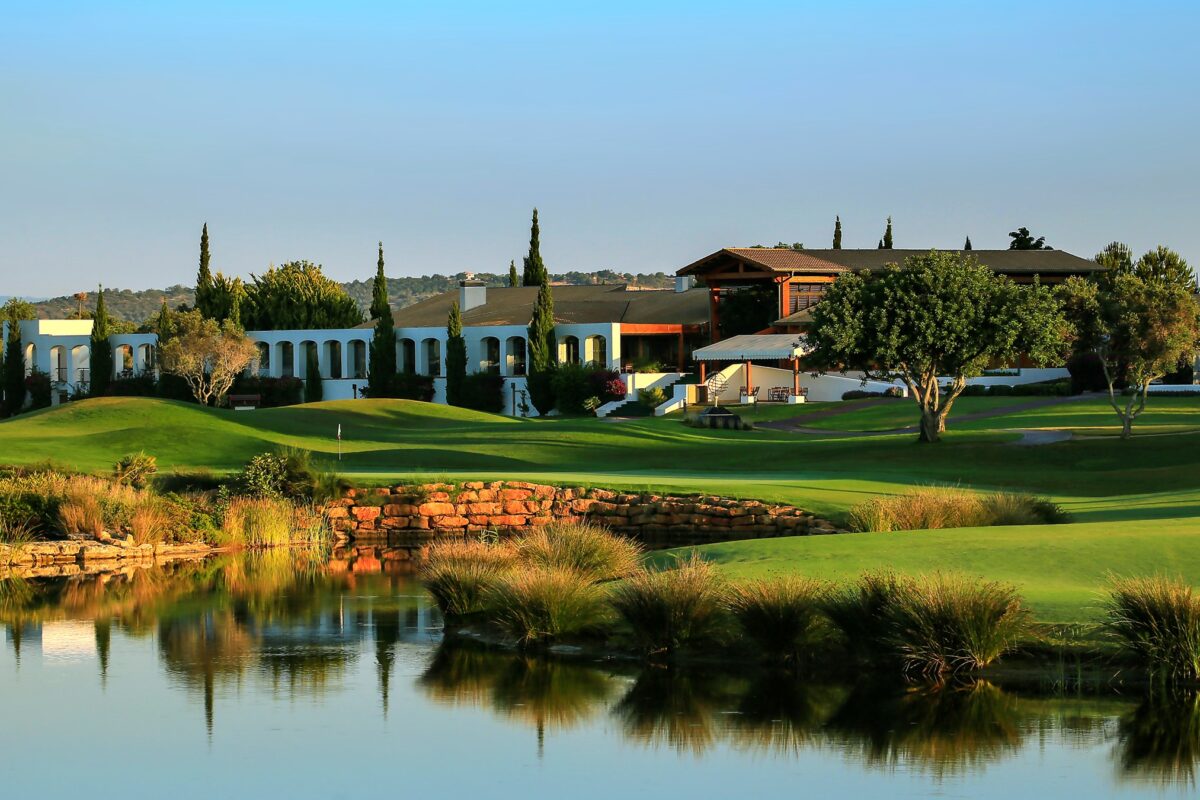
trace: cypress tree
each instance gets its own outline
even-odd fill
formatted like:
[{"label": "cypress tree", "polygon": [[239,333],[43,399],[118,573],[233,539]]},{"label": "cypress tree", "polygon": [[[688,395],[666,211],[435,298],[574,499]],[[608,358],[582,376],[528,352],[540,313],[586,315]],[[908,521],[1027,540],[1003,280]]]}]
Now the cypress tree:
[{"label": "cypress tree", "polygon": [[524,259],[523,285],[528,286],[542,285],[549,282],[548,274],[540,253],[540,229],[538,219],[538,211],[534,207],[532,217],[529,253]]},{"label": "cypress tree", "polygon": [[464,399],[463,390],[466,376],[467,362],[466,344],[463,334],[460,308],[458,302],[454,301],[449,312],[447,324],[446,383],[446,400],[449,405],[462,406]]},{"label": "cypress tree", "polygon": [[879,239],[877,246],[877,249],[884,249],[883,239]]},{"label": "cypress tree", "polygon": [[371,316],[375,321],[374,332],[370,347],[368,382],[368,397],[385,397],[394,381],[397,370],[396,345],[393,314],[389,303],[387,283],[384,268],[384,255],[381,241],[378,252],[377,271],[374,281],[370,310]]},{"label": "cypress tree", "polygon": [[195,298],[194,307],[206,317],[212,317],[212,311],[214,283],[210,267],[209,236],[206,223],[204,223],[201,237],[199,266],[195,290]]},{"label": "cypress tree", "polygon": [[154,325],[156,334],[158,338],[158,343],[160,346],[171,337],[174,331],[174,324],[170,314],[165,296],[162,300],[161,308]]},{"label": "cypress tree", "polygon": [[0,328],[7,321],[7,337],[4,348],[2,379],[0,389],[3,395],[3,403],[0,403],[0,416],[11,416],[20,413],[24,405],[26,396],[25,371],[23,348],[20,333],[20,317],[10,305],[0,316]]},{"label": "cypress tree", "polygon": [[320,402],[323,398],[323,385],[321,377],[317,352],[315,347],[308,347],[306,357],[306,375],[304,392],[305,402]]},{"label": "cypress tree", "polygon": [[508,287],[516,287],[520,285],[520,279],[515,266],[515,260],[510,260],[510,266],[508,274]]},{"label": "cypress tree", "polygon": [[107,392],[112,380],[113,370],[113,354],[109,339],[108,327],[109,319],[107,313],[102,285],[98,291],[90,342],[90,376],[89,395],[100,396]]},{"label": "cypress tree", "polygon": [[884,236],[881,243],[882,249],[893,249],[893,238],[892,219],[890,215],[888,217]]},{"label": "cypress tree", "polygon": [[840,215],[835,218],[835,226],[832,245],[833,249],[842,249],[842,226],[840,220]]},{"label": "cypress tree", "polygon": [[963,251],[969,251],[973,250],[971,241],[968,235],[964,244]]},{"label": "cypress tree", "polygon": [[555,363],[555,347],[553,297],[549,283],[540,286],[528,329],[528,375],[527,382],[531,401],[540,414],[547,414],[555,405],[553,378]]}]

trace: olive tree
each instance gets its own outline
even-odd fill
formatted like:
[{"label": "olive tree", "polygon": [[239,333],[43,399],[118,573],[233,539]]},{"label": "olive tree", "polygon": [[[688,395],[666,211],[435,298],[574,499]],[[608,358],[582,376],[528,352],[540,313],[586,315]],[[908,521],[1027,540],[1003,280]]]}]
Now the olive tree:
[{"label": "olive tree", "polygon": [[242,329],[229,320],[220,323],[205,317],[198,311],[188,311],[176,316],[174,332],[165,343],[160,343],[160,360],[163,371],[181,377],[188,385],[195,399],[202,405],[219,404],[224,398],[236,377],[258,356],[254,343],[246,337]]},{"label": "olive tree", "polygon": [[861,371],[865,380],[903,381],[920,411],[920,442],[939,441],[953,405],[971,377],[979,376],[992,363],[1010,363],[1022,356],[1039,365],[1064,356],[1068,326],[1054,292],[1040,284],[1022,285],[996,274],[967,254],[932,251],[907,258],[903,267],[893,264],[878,273],[850,273],[840,276],[812,311],[813,323],[807,339],[813,348],[809,361],[818,371]]},{"label": "olive tree", "polygon": [[[1072,277],[1063,284],[1062,293],[1067,313],[1075,328],[1073,347],[1077,354],[1094,354],[1102,365],[1110,403],[1122,423],[1122,439],[1131,437],[1133,421],[1145,410],[1149,384],[1175,370],[1181,359],[1193,355],[1200,340],[1197,303],[1187,283],[1132,270],[1106,276],[1101,282]],[[1118,401],[1118,388],[1126,384],[1133,390]]]}]

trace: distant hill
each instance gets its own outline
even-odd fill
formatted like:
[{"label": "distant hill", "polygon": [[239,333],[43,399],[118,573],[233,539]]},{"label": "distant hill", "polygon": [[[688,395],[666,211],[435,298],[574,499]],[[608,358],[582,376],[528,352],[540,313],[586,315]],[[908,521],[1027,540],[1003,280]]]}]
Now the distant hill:
[{"label": "distant hill", "polygon": [[[136,291],[125,289],[105,289],[106,306],[110,315],[137,324],[148,319],[159,311],[164,297],[171,308],[195,302],[193,287],[176,285],[167,288]],[[464,275],[460,274],[452,276],[438,275],[388,278],[389,298],[394,305],[403,307],[455,288]],[[551,275],[552,282],[576,285],[599,283],[623,283],[642,288],[670,288],[673,284],[673,276],[662,273],[634,275],[605,270],[592,273],[572,272]],[[72,295],[43,300],[34,303],[39,317],[45,319],[60,319],[75,315],[80,304]],[[366,311],[371,302],[372,280],[342,283],[350,296]],[[474,277],[490,286],[506,286],[508,281],[507,275],[477,273]],[[95,306],[96,292],[89,292],[82,305],[86,312]]]}]

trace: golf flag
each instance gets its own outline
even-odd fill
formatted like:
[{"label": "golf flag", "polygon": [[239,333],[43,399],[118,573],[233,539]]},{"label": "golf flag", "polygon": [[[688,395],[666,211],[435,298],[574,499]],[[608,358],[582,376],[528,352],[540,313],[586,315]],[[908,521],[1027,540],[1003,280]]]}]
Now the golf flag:
[{"label": "golf flag", "polygon": [[337,439],[340,441],[342,438],[342,431],[341,426],[342,425],[338,424],[337,429]]}]

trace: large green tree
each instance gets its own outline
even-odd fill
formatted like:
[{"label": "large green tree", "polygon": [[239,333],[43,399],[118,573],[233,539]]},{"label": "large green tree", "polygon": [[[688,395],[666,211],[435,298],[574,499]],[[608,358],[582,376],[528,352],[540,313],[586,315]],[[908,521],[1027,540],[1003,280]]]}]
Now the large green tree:
[{"label": "large green tree", "polygon": [[516,287],[520,285],[520,278],[515,265],[515,260],[511,260],[508,275],[508,287]]},{"label": "large green tree", "polygon": [[1010,232],[1009,235],[1012,240],[1009,246],[1009,250],[1046,250],[1053,249],[1045,244],[1045,237],[1038,237],[1035,239],[1027,227],[1021,227],[1014,231]]},{"label": "large green tree", "polygon": [[389,301],[383,247],[380,241],[378,249],[377,270],[373,286],[370,313],[374,323],[374,331],[369,350],[368,397],[385,397],[395,379],[397,370],[396,343],[393,311]]},{"label": "large green tree", "polygon": [[324,275],[321,266],[305,261],[297,261],[270,268],[260,276],[252,276],[252,281],[247,287],[241,310],[241,323],[247,330],[278,330],[352,328],[363,322],[362,312],[343,286]]},{"label": "large green tree", "polygon": [[939,441],[953,405],[965,387],[967,379],[981,374],[992,362],[1010,363],[1023,355],[1037,365],[1063,357],[1068,329],[1059,301],[1051,290],[1038,284],[1019,285],[960,253],[932,251],[906,259],[903,267],[893,265],[878,273],[851,273],[840,276],[812,311],[813,324],[807,340],[814,349],[809,362],[821,371],[858,371],[871,380],[902,380],[920,411],[920,442]]},{"label": "large green tree", "polygon": [[554,330],[554,312],[552,291],[549,283],[544,283],[539,289],[528,329],[528,350],[527,381],[531,401],[540,414],[544,415],[554,408],[555,401],[553,386],[553,376],[556,365],[556,342]]},{"label": "large green tree", "polygon": [[112,347],[109,340],[110,333],[109,328],[110,321],[106,310],[103,286],[98,291],[90,340],[89,393],[93,396],[103,396],[111,384],[114,369]]},{"label": "large green tree", "polygon": [[523,286],[539,286],[549,282],[549,276],[540,252],[540,230],[538,218],[538,210],[534,208],[532,214],[531,232],[530,236],[529,253],[524,259]]},{"label": "large green tree", "polygon": [[842,225],[840,221],[840,215],[835,217],[835,226],[832,244],[833,249],[842,249]]},{"label": "large green tree", "polygon": [[463,333],[461,314],[458,302],[454,300],[448,315],[447,328],[446,375],[446,400],[449,405],[463,406],[463,390],[467,372],[467,356],[466,345]]},{"label": "large green tree", "polygon": [[203,405],[220,405],[237,377],[248,367],[257,355],[257,348],[240,327],[228,320],[220,323],[203,315],[197,309],[175,314],[171,320],[169,338],[160,344],[159,357],[163,372],[175,376],[186,384],[197,402]]},{"label": "large green tree", "polygon": [[[1071,277],[1063,285],[1061,290],[1068,316],[1075,328],[1074,347],[1076,354],[1093,354],[1102,365],[1111,406],[1122,422],[1122,439],[1131,437],[1133,422],[1145,410],[1149,384],[1176,369],[1181,360],[1193,355],[1200,344],[1200,309],[1191,290],[1177,281],[1163,276],[1144,275],[1132,270],[1097,281]],[[1127,383],[1133,391],[1118,400],[1118,387]]]},{"label": "large green tree", "polygon": [[199,263],[195,291],[194,307],[207,317],[215,318],[212,305],[213,299],[214,281],[210,265],[211,258],[207,223],[204,223],[201,236]]}]

